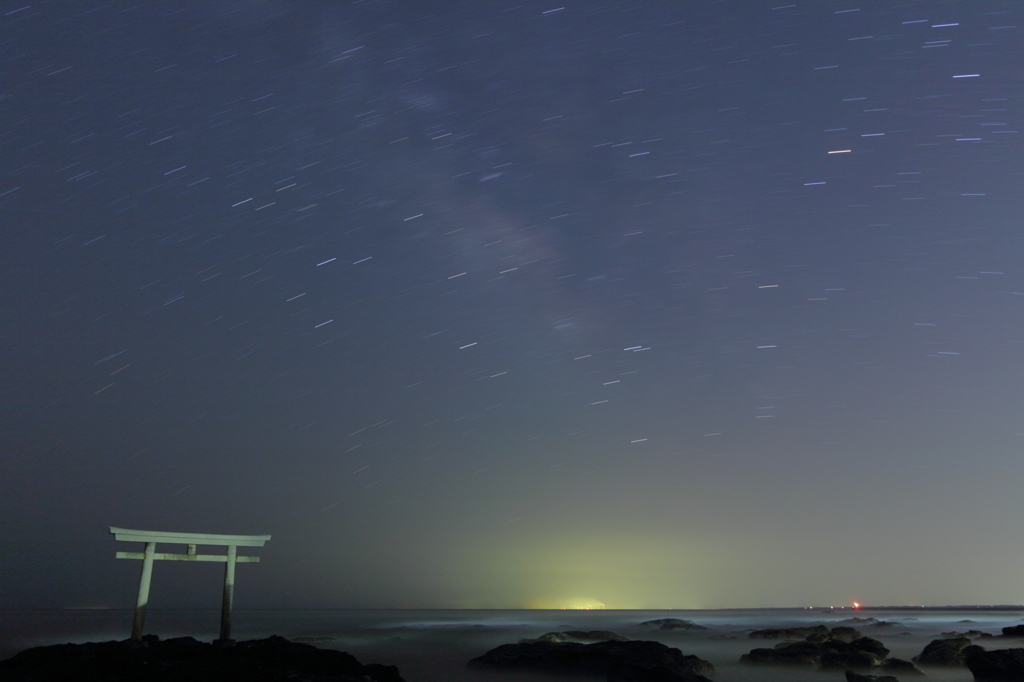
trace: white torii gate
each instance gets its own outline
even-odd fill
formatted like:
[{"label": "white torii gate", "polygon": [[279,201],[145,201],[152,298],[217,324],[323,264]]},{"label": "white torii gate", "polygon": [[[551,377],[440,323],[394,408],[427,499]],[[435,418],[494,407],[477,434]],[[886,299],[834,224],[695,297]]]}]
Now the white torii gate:
[{"label": "white torii gate", "polygon": [[[239,562],[258,563],[261,559],[256,556],[237,556],[237,547],[262,547],[271,535],[250,536],[132,530],[109,526],[110,531],[118,541],[145,542],[145,552],[117,552],[116,559],[142,559],[143,563],[131,638],[139,641],[142,636],[154,560],[202,561],[225,562],[225,572],[219,640],[229,642],[231,633],[231,620],[235,575],[235,564]],[[157,542],[187,545],[187,554],[156,553]],[[196,545],[227,546],[227,554],[201,555],[196,553]]]}]

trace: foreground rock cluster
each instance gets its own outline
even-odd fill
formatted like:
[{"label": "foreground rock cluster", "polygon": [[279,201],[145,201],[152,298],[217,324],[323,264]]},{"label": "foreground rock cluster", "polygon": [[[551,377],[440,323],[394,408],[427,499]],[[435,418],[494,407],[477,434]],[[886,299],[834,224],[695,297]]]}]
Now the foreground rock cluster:
[{"label": "foreground rock cluster", "polygon": [[642,622],[638,625],[641,627],[650,628],[656,628],[663,631],[692,631],[707,630],[710,628],[696,624],[692,621],[683,619],[673,618],[661,618]]},{"label": "foreground rock cluster", "polygon": [[[947,665],[963,665],[969,669],[977,682],[1024,682],[1024,648],[1012,648],[989,651],[980,646],[971,644],[967,638],[956,638],[952,640],[936,640],[929,644],[919,658],[932,648],[932,654],[942,652],[943,657],[949,661]],[[1024,624],[1002,628],[1002,638],[1024,638]]]},{"label": "foreground rock cluster", "polygon": [[971,645],[971,640],[965,637],[950,637],[934,640],[929,643],[918,656],[914,657],[914,662],[924,666],[941,667],[962,667],[965,662],[964,650]]},{"label": "foreground rock cluster", "polygon": [[130,640],[80,644],[66,644],[32,648],[0,663],[0,678],[6,682],[39,682],[99,680],[106,682],[223,682],[227,680],[244,680],[248,682],[277,682],[285,680],[308,682],[404,682],[395,666],[363,665],[347,653],[289,641],[277,636],[259,640],[244,641],[230,647],[217,646],[186,637],[163,640],[148,634],[141,643]]},{"label": "foreground rock cluster", "polygon": [[[972,643],[971,638],[955,634],[931,641],[911,662],[888,657],[889,651],[881,642],[861,635],[857,630],[847,627],[828,628],[823,626],[762,630],[749,633],[755,639],[786,639],[773,648],[757,648],[741,657],[741,662],[753,664],[798,666],[832,670],[844,670],[848,682],[899,682],[896,676],[924,675],[914,664],[929,668],[968,668],[977,682],[1024,682],[1024,647],[989,651]],[[1024,637],[1024,626],[1003,627],[1003,638]],[[977,633],[991,641],[992,635]]]},{"label": "foreground rock cluster", "polygon": [[972,645],[965,648],[964,653],[965,664],[978,682],[1024,682],[1024,649],[1018,648],[988,651],[979,646]]},{"label": "foreground rock cluster", "polygon": [[[989,651],[980,646],[972,644],[968,637],[947,637],[931,641],[919,655],[914,658],[914,662],[922,666],[942,668],[958,668],[967,667],[978,682],[1024,682],[1024,649],[1014,648]],[[1013,633],[1014,628],[1004,628],[1004,637],[1020,636]],[[1012,631],[1006,635],[1007,630]]]},{"label": "foreground rock cluster", "polygon": [[536,639],[522,639],[518,644],[543,643],[565,643],[588,644],[607,641],[628,641],[628,638],[608,631],[566,631],[562,632],[549,632]]},{"label": "foreground rock cluster", "polygon": [[[57,645],[30,649],[0,663],[0,680],[7,682],[38,682],[92,680],[111,682],[206,682],[234,680],[254,682],[404,682],[396,666],[364,665],[347,653],[323,649],[278,637],[234,643],[232,647],[200,642],[190,637],[162,640],[150,634],[141,642],[129,641]],[[947,633],[927,645],[911,662],[889,657],[889,648],[851,627],[819,626],[757,630],[748,634],[754,640],[783,640],[771,648],[756,648],[741,657],[741,662],[756,665],[789,666],[845,672],[847,682],[899,682],[898,676],[923,675],[914,663],[924,668],[968,668],[976,682],[1024,682],[1024,647],[987,651],[962,633]],[[710,662],[658,642],[630,640],[610,631],[562,631],[497,647],[470,661],[469,668],[578,677],[603,678],[610,682],[709,682],[716,670]],[[665,631],[707,630],[703,627],[681,619],[660,619],[639,624],[644,628]],[[1024,626],[1003,627],[1002,638],[1024,638]],[[989,643],[1001,636],[977,633]],[[326,642],[333,638],[308,638]]]},{"label": "foreground rock cluster", "polygon": [[610,682],[710,682],[708,677],[714,674],[714,666],[709,662],[692,655],[684,655],[678,648],[672,648],[658,642],[628,640],[609,632],[571,633],[591,639],[596,635],[611,637],[602,641],[587,643],[565,640],[566,633],[549,633],[535,640],[525,640],[519,643],[502,645],[469,662],[469,668],[492,670],[543,673],[554,675],[604,677]]},{"label": "foreground rock cluster", "polygon": [[756,648],[740,657],[740,662],[749,664],[798,666],[828,670],[876,671],[890,675],[923,675],[911,662],[896,658],[888,658],[890,651],[880,641],[864,636],[857,630],[851,627],[837,627],[830,629],[823,625],[811,627],[760,630],[749,633],[752,639],[801,639],[797,641],[785,641],[772,648]]}]

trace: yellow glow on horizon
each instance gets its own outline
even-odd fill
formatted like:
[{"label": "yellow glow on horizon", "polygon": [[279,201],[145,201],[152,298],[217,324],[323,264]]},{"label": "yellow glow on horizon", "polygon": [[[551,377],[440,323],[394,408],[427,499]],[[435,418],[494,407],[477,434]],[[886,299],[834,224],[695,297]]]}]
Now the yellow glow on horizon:
[{"label": "yellow glow on horizon", "polygon": [[715,587],[728,584],[731,567],[750,564],[740,554],[717,539],[689,536],[651,529],[641,532],[605,529],[601,533],[576,529],[564,534],[546,528],[518,539],[516,543],[502,542],[476,547],[475,555],[465,562],[463,583],[482,607],[540,609],[549,610],[701,608],[707,605],[705,595]]},{"label": "yellow glow on horizon", "polygon": [[607,606],[602,602],[593,598],[579,597],[573,597],[571,598],[563,598],[549,599],[537,598],[528,601],[527,608],[534,609],[557,610],[604,610]]}]

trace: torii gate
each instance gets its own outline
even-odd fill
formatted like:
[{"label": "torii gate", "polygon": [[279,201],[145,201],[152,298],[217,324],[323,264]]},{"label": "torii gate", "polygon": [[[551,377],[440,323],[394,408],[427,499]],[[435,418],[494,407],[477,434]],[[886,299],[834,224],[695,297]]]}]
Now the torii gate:
[{"label": "torii gate", "polygon": [[[142,559],[143,563],[131,638],[138,641],[142,637],[154,560],[203,561],[226,562],[219,639],[225,643],[230,640],[235,571],[235,563],[240,562],[257,563],[261,559],[256,556],[237,556],[237,547],[262,547],[271,535],[250,536],[132,530],[109,526],[110,531],[117,541],[145,542],[145,552],[117,552],[116,559]],[[187,545],[187,554],[156,553],[157,542]],[[201,555],[196,553],[196,545],[227,546],[227,554]]]}]

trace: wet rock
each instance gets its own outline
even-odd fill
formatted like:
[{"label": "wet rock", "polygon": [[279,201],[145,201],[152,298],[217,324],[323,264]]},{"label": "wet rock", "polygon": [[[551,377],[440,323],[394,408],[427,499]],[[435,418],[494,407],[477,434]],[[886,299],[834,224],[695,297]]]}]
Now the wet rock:
[{"label": "wet rock", "polygon": [[882,665],[889,651],[882,643],[867,637],[861,637],[850,642],[831,638],[823,641],[807,640],[800,642],[782,643],[771,649],[755,649],[739,658],[741,663],[768,665],[781,665],[811,667],[819,667],[826,670],[865,669]]},{"label": "wet rock", "polygon": [[185,680],[192,682],[220,682],[231,679],[252,682],[274,682],[287,679],[300,679],[304,682],[367,682],[404,682],[395,666],[363,665],[349,654],[294,642],[275,636],[266,639],[237,642],[232,646],[200,642],[188,636],[161,641],[155,636],[147,635],[142,642],[133,641],[55,645],[30,649],[0,663],[0,678],[7,682],[51,682],[55,680],[103,680],[113,682],[167,682]]},{"label": "wet rock", "polygon": [[756,648],[740,657],[740,663],[759,665],[778,665],[817,668],[820,664],[822,655],[831,652],[819,643],[805,641],[793,643],[782,644],[772,649],[762,648]]},{"label": "wet rock", "polygon": [[845,673],[847,682],[898,682],[898,678],[891,676],[875,676],[860,674],[848,669]]},{"label": "wet rock", "polygon": [[994,636],[992,634],[973,629],[965,632],[952,631],[948,632],[944,632],[940,634],[940,638],[944,639],[961,638],[965,637],[969,639],[986,638]]},{"label": "wet rock", "polygon": [[820,666],[821,670],[864,670],[873,668],[881,665],[882,659],[870,652],[854,649],[826,654],[821,657]]},{"label": "wet rock", "polygon": [[845,674],[847,682],[899,682],[897,677],[892,676],[876,676],[861,674],[851,670],[847,670]]},{"label": "wet rock", "polygon": [[674,618],[663,618],[643,622],[639,624],[642,627],[655,627],[660,630],[708,630],[709,628],[696,624],[689,620]]},{"label": "wet rock", "polygon": [[836,627],[831,629],[829,636],[833,639],[849,643],[855,640],[863,637],[862,633],[851,627],[844,627]]},{"label": "wet rock", "polygon": [[924,673],[917,668],[912,662],[897,658],[887,658],[878,669],[881,672],[890,673],[894,675],[909,676],[924,676]]},{"label": "wet rock", "polygon": [[788,628],[782,628],[778,629],[772,628],[752,631],[748,636],[753,639],[805,639],[816,637],[823,639],[827,639],[830,633],[828,628],[822,624],[817,626]]},{"label": "wet rock", "polygon": [[963,653],[966,666],[978,682],[1024,682],[1024,649],[1017,648],[987,651],[978,645],[972,645],[964,649]]},{"label": "wet rock", "polygon": [[1002,636],[1007,637],[1019,637],[1024,638],[1024,625],[1016,625],[1002,628]]},{"label": "wet rock", "polygon": [[934,640],[927,645],[919,655],[913,658],[914,662],[921,666],[952,667],[960,667],[964,665],[964,657],[963,650],[971,645],[971,641],[964,637],[951,638]]},{"label": "wet rock", "polygon": [[850,642],[851,648],[864,651],[871,653],[881,659],[884,659],[891,651],[879,641],[868,637],[861,637]]},{"label": "wet rock", "polygon": [[606,682],[685,682],[692,678],[686,677],[681,677],[670,669],[664,666],[647,666],[636,663],[624,663],[614,662],[609,665]]},{"label": "wet rock", "polygon": [[[668,647],[658,642],[644,641],[607,641],[589,644],[537,642],[502,645],[469,662],[468,667],[478,669],[537,672],[558,675],[577,675],[604,676],[613,674],[623,681],[647,679],[681,682],[708,682],[707,677],[714,674],[714,665],[693,655],[686,656],[678,649]],[[648,678],[636,677],[641,674],[652,676]]]},{"label": "wet rock", "polygon": [[628,641],[628,638],[609,631],[567,631],[563,632],[549,632],[536,639],[526,639],[520,640],[520,644],[539,642],[558,643],[573,643],[588,644],[606,641]]}]

